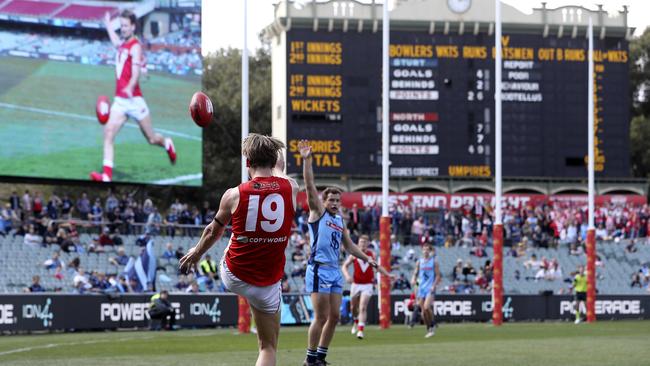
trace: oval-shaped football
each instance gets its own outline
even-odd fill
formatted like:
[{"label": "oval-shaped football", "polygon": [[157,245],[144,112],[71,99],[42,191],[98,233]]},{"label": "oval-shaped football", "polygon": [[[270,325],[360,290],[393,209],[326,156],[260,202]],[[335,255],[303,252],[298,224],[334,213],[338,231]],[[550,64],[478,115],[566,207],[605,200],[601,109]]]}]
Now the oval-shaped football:
[{"label": "oval-shaped football", "polygon": [[198,91],[193,95],[189,105],[189,109],[191,117],[195,123],[199,126],[203,128],[207,126],[211,122],[213,115],[213,106],[211,101],[207,95],[200,91]]},{"label": "oval-shaped football", "polygon": [[102,95],[97,98],[96,105],[96,115],[99,123],[103,125],[107,123],[109,119],[110,113],[110,101],[108,97],[104,95]]}]

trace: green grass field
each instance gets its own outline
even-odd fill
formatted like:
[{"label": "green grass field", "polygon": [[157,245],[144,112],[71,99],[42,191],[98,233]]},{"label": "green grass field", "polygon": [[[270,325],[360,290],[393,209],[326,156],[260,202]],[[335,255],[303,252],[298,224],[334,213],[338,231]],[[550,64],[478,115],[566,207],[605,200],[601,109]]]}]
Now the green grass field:
[{"label": "green grass field", "polygon": [[[92,66],[73,63],[9,57],[0,57],[0,140],[2,144],[0,151],[0,172],[5,175],[74,179],[88,180],[89,171],[101,169],[102,159],[102,128],[95,118],[95,102],[97,97],[102,94],[114,97],[114,68],[106,66]],[[186,79],[159,74],[150,74],[141,84],[145,98],[150,108],[154,126],[158,131],[173,138],[178,154],[176,166],[171,165],[163,148],[148,145],[135,122],[131,121],[120,131],[116,141],[114,181],[154,183],[167,180],[177,184],[200,184],[202,179],[190,176],[202,173],[202,160],[201,131],[190,119],[187,106],[193,93],[200,89],[200,79]]]},{"label": "green grass field", "polygon": [[[328,360],[333,365],[398,365],[402,366],[419,365],[480,365],[513,366],[535,365],[546,366],[614,365],[619,366],[648,365],[650,358],[650,323],[646,321],[624,321],[614,322],[602,321],[595,324],[549,323],[527,323],[509,324],[496,328],[488,324],[442,324],[434,338],[423,339],[424,330],[421,326],[411,330],[399,325],[383,331],[370,326],[363,341],[350,336],[349,327],[339,327],[330,349]],[[145,331],[18,336],[0,337],[0,365],[90,365],[94,366],[109,365],[253,365],[256,358],[256,341],[254,335],[236,335],[233,329],[167,332],[149,332]],[[281,329],[278,365],[301,365],[304,358],[307,327]]]}]

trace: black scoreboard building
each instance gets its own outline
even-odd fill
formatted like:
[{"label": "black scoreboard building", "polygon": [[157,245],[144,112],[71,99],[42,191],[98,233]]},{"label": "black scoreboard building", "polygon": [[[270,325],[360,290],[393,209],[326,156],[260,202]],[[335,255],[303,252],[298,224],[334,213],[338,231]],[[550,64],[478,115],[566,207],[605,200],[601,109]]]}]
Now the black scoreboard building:
[{"label": "black scoreboard building", "polygon": [[[595,127],[596,174],[601,177],[629,177],[629,108],[628,53],[627,28],[619,27],[617,34],[602,23],[614,21],[603,12],[574,7],[534,10],[545,15],[546,23],[527,24],[524,13],[520,24],[507,22],[518,11],[504,5],[502,93],[503,107],[503,176],[524,177],[586,177],[588,89],[588,40],[586,36],[586,23],[590,14],[595,22],[594,52],[595,72]],[[491,1],[484,1],[473,13],[471,1],[431,1],[431,9],[439,9],[442,20],[418,21],[418,8],[407,0],[395,9],[390,37],[390,173],[392,177],[491,177],[494,173],[494,115],[495,53]],[[285,26],[273,48],[274,76],[274,132],[288,143],[287,164],[289,173],[301,173],[297,144],[300,139],[312,140],[317,175],[378,177],[381,172],[381,101],[382,85],[381,6],[348,7],[349,1],[331,1],[315,5],[316,11],[281,3],[276,10],[276,18],[283,8],[290,14],[284,18]],[[330,10],[334,19],[312,17]],[[365,19],[363,9],[380,17]],[[459,6],[467,3],[471,6],[459,15]],[[294,13],[311,14],[311,19],[302,19]]]}]

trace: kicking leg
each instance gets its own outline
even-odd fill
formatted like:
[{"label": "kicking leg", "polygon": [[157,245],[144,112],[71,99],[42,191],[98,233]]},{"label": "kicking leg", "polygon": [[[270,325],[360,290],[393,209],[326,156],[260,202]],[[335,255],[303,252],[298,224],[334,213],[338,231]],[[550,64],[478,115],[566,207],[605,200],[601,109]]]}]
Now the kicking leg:
[{"label": "kicking leg", "polygon": [[251,309],[255,323],[257,326],[257,332],[259,352],[256,366],[275,366],[280,326],[280,312],[272,314],[262,312],[251,305]]},{"label": "kicking leg", "polygon": [[171,138],[166,138],[162,135],[154,131],[150,114],[148,114],[139,121],[139,125],[142,132],[149,144],[153,145],[157,145],[163,147],[167,151],[170,161],[174,164],[176,160],[176,153],[175,148],[173,142]]}]

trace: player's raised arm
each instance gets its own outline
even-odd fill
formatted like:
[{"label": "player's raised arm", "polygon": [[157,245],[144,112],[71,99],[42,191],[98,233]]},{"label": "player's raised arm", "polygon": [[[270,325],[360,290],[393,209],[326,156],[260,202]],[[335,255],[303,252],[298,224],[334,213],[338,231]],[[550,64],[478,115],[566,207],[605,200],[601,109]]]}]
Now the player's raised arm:
[{"label": "player's raised arm", "polygon": [[285,173],[285,169],[286,165],[284,155],[282,149],[278,153],[278,158],[276,164],[273,168],[273,175],[279,177],[287,179],[290,183],[292,187],[293,206],[295,210],[297,205],[296,198],[297,194],[299,190],[299,186],[295,179],[291,178]]},{"label": "player's raised arm", "polygon": [[346,251],[351,255],[364,261],[365,262],[369,263],[372,267],[377,268],[377,263],[373,258],[369,257],[356,245],[352,241],[350,237],[347,229],[343,229],[343,246]]},{"label": "player's raised arm", "polygon": [[121,42],[119,37],[111,25],[111,17],[109,12],[106,12],[104,16],[104,24],[108,34],[111,42],[113,46],[117,47],[119,46]]},{"label": "player's raised arm", "polygon": [[225,192],[222,197],[218,211],[211,223],[206,226],[198,243],[192,248],[188,252],[185,256],[180,259],[179,265],[181,272],[186,272],[196,264],[201,258],[223,235],[226,226],[230,221],[232,214],[233,208],[236,207],[239,199],[239,193],[237,188],[231,188]]},{"label": "player's raised arm", "polygon": [[301,140],[298,145],[299,150],[302,158],[303,170],[303,178],[305,183],[310,213],[309,221],[312,222],[318,220],[323,214],[325,210],[317,191],[314,178],[312,163],[312,153],[310,144],[305,140]]}]

